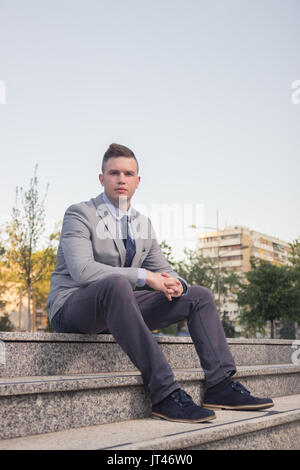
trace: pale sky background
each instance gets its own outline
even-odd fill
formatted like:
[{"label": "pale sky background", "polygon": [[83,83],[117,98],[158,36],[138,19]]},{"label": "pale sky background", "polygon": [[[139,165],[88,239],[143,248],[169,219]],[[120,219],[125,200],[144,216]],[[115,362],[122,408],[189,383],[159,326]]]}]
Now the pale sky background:
[{"label": "pale sky background", "polygon": [[[48,231],[61,219],[68,205],[95,197],[101,190],[98,179],[102,157],[111,142],[128,145],[135,153],[140,165],[141,184],[135,195],[134,205],[175,204],[204,205],[204,225],[215,226],[218,209],[220,226],[239,224],[291,242],[300,236],[299,202],[300,198],[300,104],[292,104],[292,83],[300,78],[300,0],[75,0],[0,0],[0,78],[6,85],[6,104],[0,104],[0,153],[1,157],[0,222],[2,226],[9,217],[14,203],[16,185],[27,188],[36,162],[41,191],[50,183],[46,206]],[[169,240],[178,254],[186,242]]]}]

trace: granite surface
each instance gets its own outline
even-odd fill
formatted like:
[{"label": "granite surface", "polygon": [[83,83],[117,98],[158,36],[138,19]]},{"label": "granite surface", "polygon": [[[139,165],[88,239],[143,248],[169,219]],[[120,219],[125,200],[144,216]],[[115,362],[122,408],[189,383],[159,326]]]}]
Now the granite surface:
[{"label": "granite surface", "polygon": [[218,424],[215,420],[210,427],[207,426],[205,430],[200,429],[190,432],[176,433],[166,436],[165,439],[158,438],[148,441],[136,443],[129,445],[115,446],[114,450],[172,450],[176,449],[195,450],[232,449],[230,450],[246,449],[272,450],[275,449],[300,449],[299,441],[298,437],[300,428],[300,408],[296,410],[276,413],[276,411],[266,413],[261,412],[261,417],[255,415],[248,418],[244,417],[239,414],[240,422],[233,419],[230,423]]},{"label": "granite surface", "polygon": [[51,432],[70,428],[72,413],[70,395],[65,392],[57,394],[50,393],[12,396],[7,396],[1,397],[0,416],[0,439],[5,439],[20,436]]},{"label": "granite surface", "polygon": [[[48,341],[52,342],[63,341],[70,342],[74,341],[89,342],[115,342],[115,341],[112,335],[104,334],[93,335],[64,333],[40,332],[31,333],[25,332],[4,332],[0,331],[0,340],[7,341]],[[262,339],[232,338],[227,338],[228,342],[234,344],[292,344],[293,340],[271,339],[266,338]],[[174,343],[192,343],[190,336],[159,336],[155,336],[159,342]]]},{"label": "granite surface", "polygon": [[[105,423],[149,416],[150,410],[150,402],[139,373],[129,372],[125,373],[110,373],[69,376],[61,376],[4,378],[0,379],[0,438],[4,439],[33,434],[49,432],[75,427]],[[300,366],[275,366],[256,366],[239,368],[236,378],[241,381],[255,396],[280,396],[300,393]],[[183,389],[189,393],[197,404],[201,403],[204,391],[204,375],[201,369],[174,370],[175,378]]]},{"label": "granite surface", "polygon": [[112,451],[125,450],[153,449],[158,450],[171,449],[228,449],[250,448],[261,449],[299,449],[300,395],[287,397],[279,397],[274,399],[274,406],[271,410],[249,411],[216,411],[216,420],[209,423],[181,423],[145,418],[63,430],[42,435],[29,436],[0,441],[0,450],[60,450],[97,450],[108,449]]},{"label": "granite surface", "polygon": [[233,436],[221,439],[217,441],[195,446],[196,447],[187,447],[186,451],[191,449],[196,450],[300,450],[300,442],[299,438],[300,432],[300,418],[299,421],[293,422],[289,422],[269,428],[261,430],[251,430],[251,432],[245,432],[237,436]]},{"label": "granite surface", "polygon": [[[1,332],[0,339],[5,346],[5,364],[0,364],[0,377],[11,376],[30,376],[107,372],[130,370],[136,370],[136,368],[111,335],[83,335],[44,333],[5,333]],[[291,363],[292,349],[292,340],[252,340],[230,339],[228,343],[237,365],[276,364]],[[172,368],[200,368],[200,361],[190,337],[174,337],[154,336]]]},{"label": "granite surface", "polygon": [[[120,387],[130,385],[143,384],[140,372],[126,371],[121,373],[115,372],[108,373],[84,374],[61,376],[19,377],[8,377],[0,378],[0,396],[40,393],[60,391],[74,391],[83,389],[106,388]],[[254,384],[256,379],[260,380],[264,379],[264,390],[267,389],[267,379],[272,380],[272,387],[274,387],[274,380],[295,382],[295,386],[300,380],[300,366],[290,365],[270,365],[266,366],[240,366],[233,378],[238,380],[242,379],[245,384],[247,380]],[[184,382],[197,382],[200,386],[205,377],[202,369],[175,369],[174,372],[175,379]]]},{"label": "granite surface", "polygon": [[[5,364],[0,364],[0,440],[33,434],[46,433],[80,427],[147,417],[150,412],[150,402],[142,382],[141,375],[111,335],[82,335],[51,333],[34,333],[0,332],[1,345],[5,347]],[[300,366],[291,365],[292,340],[229,339],[228,342],[238,366],[238,371],[235,378],[241,381],[254,395],[275,397],[300,393]],[[175,378],[180,384],[193,398],[196,403],[200,404],[204,394],[204,375],[192,341],[190,337],[178,337],[154,336],[174,371]]]}]

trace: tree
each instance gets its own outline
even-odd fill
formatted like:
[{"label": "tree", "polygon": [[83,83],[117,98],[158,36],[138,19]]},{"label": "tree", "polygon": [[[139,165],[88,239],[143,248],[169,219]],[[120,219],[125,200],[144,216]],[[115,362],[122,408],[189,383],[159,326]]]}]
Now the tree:
[{"label": "tree", "polygon": [[32,317],[31,313],[32,293],[34,286],[44,278],[53,259],[53,248],[50,240],[47,247],[41,251],[38,250],[40,239],[45,230],[45,214],[44,205],[49,185],[47,185],[44,198],[40,200],[38,187],[37,170],[37,164],[34,170],[34,175],[30,182],[29,189],[25,192],[22,187],[16,187],[16,201],[15,206],[12,211],[12,220],[7,225],[6,231],[8,236],[8,248],[6,251],[6,263],[9,268],[14,270],[15,275],[19,283],[23,285],[27,294],[27,304],[28,326],[30,332],[32,329]]},{"label": "tree", "polygon": [[289,257],[289,261],[291,262],[293,266],[298,267],[299,267],[300,270],[300,238],[296,239],[295,239],[293,243],[289,243],[291,250]]},{"label": "tree", "polygon": [[230,320],[229,319],[228,312],[226,311],[224,311],[222,315],[222,324],[225,334],[226,337],[229,338],[234,338],[235,336],[235,330],[234,326]]},{"label": "tree", "polygon": [[291,265],[291,269],[294,273],[295,278],[295,282],[296,288],[300,290],[300,238],[297,239],[293,241],[295,242],[289,244],[291,249],[291,251],[289,257],[289,261]]},{"label": "tree", "polygon": [[237,273],[229,270],[225,267],[218,267],[218,261],[210,257],[204,257],[196,250],[184,249],[185,258],[174,265],[175,269],[181,277],[182,277],[191,285],[201,285],[210,289],[214,294],[219,312],[221,313],[223,306],[229,298],[235,297],[240,284],[240,278]]},{"label": "tree", "polygon": [[4,261],[3,263],[5,253],[5,249],[3,245],[0,245],[0,309],[3,309],[5,306],[6,302],[1,298],[5,290],[6,286],[6,274],[4,268]]},{"label": "tree", "polygon": [[171,246],[167,244],[167,243],[164,239],[160,244],[160,249],[161,247],[162,251],[171,267],[175,267],[174,266],[176,263],[174,258],[173,255]]},{"label": "tree", "polygon": [[[207,287],[214,293],[218,305],[219,313],[221,313],[222,306],[229,297],[235,296],[239,283],[239,278],[237,274],[223,267],[219,267],[217,261],[211,258],[206,258],[199,254],[198,250],[184,249],[184,259],[176,262],[173,257],[171,248],[164,240],[160,245],[169,263],[175,271],[191,285],[201,285]],[[182,321],[177,323],[177,331],[187,331],[186,321]],[[232,329],[231,329],[229,334],[233,334]]]},{"label": "tree", "polygon": [[9,318],[9,316],[7,313],[0,317],[0,331],[13,331],[13,325]]},{"label": "tree", "polygon": [[271,321],[271,337],[274,338],[274,321],[283,319],[293,321],[299,320],[300,306],[300,295],[299,291],[295,286],[295,272],[288,266],[278,266],[266,261],[251,257],[250,260],[251,270],[246,273],[247,282],[241,286],[241,290],[238,294],[238,303],[242,310],[240,319],[246,330],[252,334],[257,331],[264,333],[267,321]]},{"label": "tree", "polygon": [[284,320],[281,328],[279,333],[281,339],[296,339],[296,330],[294,322]]}]

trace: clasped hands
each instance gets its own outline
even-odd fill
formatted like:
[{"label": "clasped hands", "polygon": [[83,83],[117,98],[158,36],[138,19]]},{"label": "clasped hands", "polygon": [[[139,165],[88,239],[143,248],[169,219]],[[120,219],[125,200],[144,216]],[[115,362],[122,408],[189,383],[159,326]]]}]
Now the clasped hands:
[{"label": "clasped hands", "polygon": [[164,272],[160,273],[154,273],[147,270],[146,284],[157,292],[163,292],[170,302],[172,301],[172,297],[180,297],[183,292],[183,287],[181,283],[178,279],[173,277],[169,274]]}]

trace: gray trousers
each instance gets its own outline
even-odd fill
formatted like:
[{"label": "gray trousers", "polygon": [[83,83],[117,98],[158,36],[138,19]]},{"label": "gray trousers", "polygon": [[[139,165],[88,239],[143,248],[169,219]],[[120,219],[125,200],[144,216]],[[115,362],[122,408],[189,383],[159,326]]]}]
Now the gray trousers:
[{"label": "gray trousers", "polygon": [[189,331],[197,352],[205,377],[207,387],[215,385],[236,372],[234,360],[229,349],[213,296],[210,290],[201,286],[190,286],[185,296],[168,300],[163,293],[145,290],[133,291],[129,281],[122,275],[114,274],[102,280],[95,281],[85,287],[80,288],[70,296],[62,307],[56,314],[51,322],[56,332],[67,333],[76,333],[97,334],[108,330],[141,373],[144,384],[150,395],[152,404],[156,404],[179,387],[172,370],[151,331],[164,328],[170,325],[186,319]]}]

